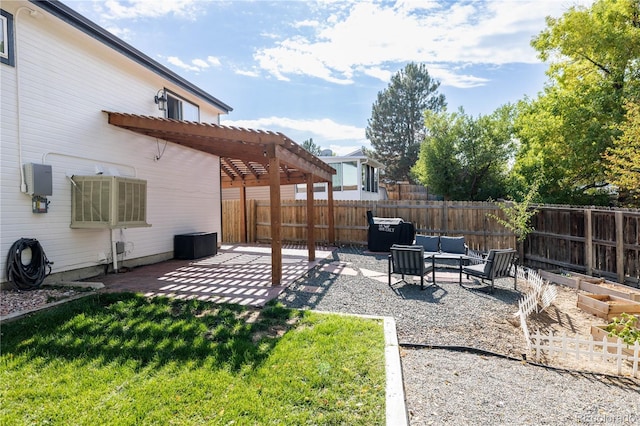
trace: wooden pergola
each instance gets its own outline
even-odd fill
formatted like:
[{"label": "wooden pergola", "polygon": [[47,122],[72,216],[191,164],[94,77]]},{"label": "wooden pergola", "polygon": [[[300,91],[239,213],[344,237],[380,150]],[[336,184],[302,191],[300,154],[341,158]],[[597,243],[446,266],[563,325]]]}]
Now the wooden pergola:
[{"label": "wooden pergola", "polygon": [[272,285],[280,285],[282,277],[282,251],[280,185],[305,183],[307,190],[307,241],[309,262],[315,260],[315,227],[313,191],[313,183],[325,181],[328,185],[328,238],[330,243],[335,243],[335,236],[332,189],[332,175],[336,173],[334,169],[301,147],[282,133],[225,126],[215,124],[183,121],[150,116],[104,111],[108,116],[109,124],[151,137],[171,142],[220,157],[221,183],[223,188],[240,187],[241,211],[244,238],[246,243],[246,187],[257,186],[270,186],[270,198],[272,269]]}]

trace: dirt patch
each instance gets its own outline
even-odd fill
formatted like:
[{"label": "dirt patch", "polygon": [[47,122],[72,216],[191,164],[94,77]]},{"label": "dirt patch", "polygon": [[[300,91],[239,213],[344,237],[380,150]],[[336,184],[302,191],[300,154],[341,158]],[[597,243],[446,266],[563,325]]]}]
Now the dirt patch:
[{"label": "dirt patch", "polygon": [[[542,334],[547,334],[551,332],[555,336],[579,337],[586,340],[591,336],[591,325],[607,325],[606,320],[584,311],[577,306],[578,294],[589,294],[584,291],[558,285],[556,298],[550,306],[540,313],[532,313],[527,319],[527,325],[531,335],[538,330]],[[580,358],[574,356],[562,357],[555,355],[551,357],[547,355],[540,358],[540,362],[558,367],[607,374],[617,374],[617,369],[614,361],[604,361],[592,359],[585,355]],[[512,318],[508,323],[514,333],[521,335],[520,321]],[[623,369],[623,375],[630,373],[631,369]],[[531,359],[533,354],[529,352],[529,360],[536,361]],[[523,344],[523,348],[526,352],[526,344]]]}]

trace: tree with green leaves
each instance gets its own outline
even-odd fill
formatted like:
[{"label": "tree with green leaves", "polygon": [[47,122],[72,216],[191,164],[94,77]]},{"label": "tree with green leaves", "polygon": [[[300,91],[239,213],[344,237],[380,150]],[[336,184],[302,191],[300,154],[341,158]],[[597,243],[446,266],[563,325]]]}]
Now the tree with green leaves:
[{"label": "tree with green leaves", "polygon": [[536,100],[526,99],[520,103],[516,128],[521,145],[513,171],[513,181],[521,187],[529,187],[541,170],[545,178],[540,184],[540,194],[545,202],[602,204],[609,202],[605,154],[620,133],[619,126],[624,120],[624,100],[636,97],[640,91],[639,75],[640,69],[640,0],[596,0],[590,8],[576,6],[571,8],[560,18],[547,18],[547,27],[531,42],[542,60],[551,62],[548,74],[550,81]]},{"label": "tree with green leaves", "polygon": [[514,147],[512,122],[515,109],[510,105],[504,105],[489,115],[480,115],[476,118],[466,115],[461,107],[456,113],[426,111],[425,116],[426,136],[419,153],[419,159],[412,170],[418,181],[430,187],[433,192],[443,195],[447,199],[476,201],[505,196],[509,160]]},{"label": "tree with green leaves", "polygon": [[409,63],[405,68],[394,75],[388,87],[379,93],[372,109],[372,113],[366,129],[366,136],[373,148],[372,156],[385,165],[384,178],[393,181],[412,181],[410,170],[417,160],[421,142],[425,136],[424,121],[424,111],[440,112],[446,105],[444,95],[438,93],[440,82],[431,78],[425,65],[421,64]]},{"label": "tree with green leaves", "polygon": [[527,237],[534,229],[531,223],[531,219],[539,211],[533,205],[539,195],[539,181],[535,181],[529,189],[517,199],[513,199],[509,201],[501,201],[497,203],[504,215],[504,218],[498,216],[493,214],[488,214],[488,216],[495,220],[506,228],[514,233],[518,243],[523,243]]},{"label": "tree with green leaves", "polygon": [[640,206],[640,103],[626,102],[626,121],[620,126],[621,136],[613,141],[613,146],[606,151],[605,157],[608,162],[607,167],[607,175],[611,183],[615,185],[619,188],[621,194],[629,194],[631,199],[624,204]]},{"label": "tree with green leaves", "polygon": [[318,156],[321,154],[322,148],[314,143],[312,138],[309,139],[304,141],[302,145],[302,147],[310,153],[316,156]]}]

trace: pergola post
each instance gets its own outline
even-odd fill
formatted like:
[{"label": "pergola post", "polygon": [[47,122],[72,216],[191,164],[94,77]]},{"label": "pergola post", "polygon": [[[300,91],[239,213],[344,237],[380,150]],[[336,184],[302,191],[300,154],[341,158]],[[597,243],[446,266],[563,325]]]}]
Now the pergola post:
[{"label": "pergola post", "polygon": [[313,196],[314,192],[314,178],[313,174],[309,173],[306,177],[307,211],[307,235],[308,257],[308,261],[315,261],[315,229],[314,206],[314,200]]},{"label": "pergola post", "polygon": [[282,251],[281,228],[280,171],[280,161],[276,154],[274,145],[267,145],[266,152],[269,159],[269,166],[270,204],[271,228],[271,243],[272,277],[272,286],[280,285],[282,278]]},{"label": "pergola post", "polygon": [[247,206],[246,193],[246,189],[243,184],[240,188],[240,221],[241,219],[240,226],[240,238],[241,242],[246,243],[248,242],[247,227]]}]

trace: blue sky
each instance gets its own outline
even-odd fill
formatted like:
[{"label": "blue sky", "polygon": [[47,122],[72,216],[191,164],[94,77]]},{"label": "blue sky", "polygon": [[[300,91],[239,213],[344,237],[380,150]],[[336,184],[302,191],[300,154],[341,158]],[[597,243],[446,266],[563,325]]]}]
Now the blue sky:
[{"label": "blue sky", "polygon": [[390,77],[410,62],[425,63],[432,77],[441,82],[439,92],[445,95],[450,112],[462,107],[469,115],[489,114],[503,104],[517,101],[525,96],[534,97],[543,89],[547,65],[540,62],[530,44],[531,39],[545,29],[545,16],[559,17],[573,5],[590,5],[592,0],[545,0],[443,1],[404,0],[394,1],[290,1],[118,0],[75,1],[63,0],[64,3],[232,107],[233,111],[221,119],[221,124],[282,132],[298,143],[310,138],[319,146],[331,149],[339,155],[370,145],[365,136],[365,129],[378,93],[388,86]]}]

